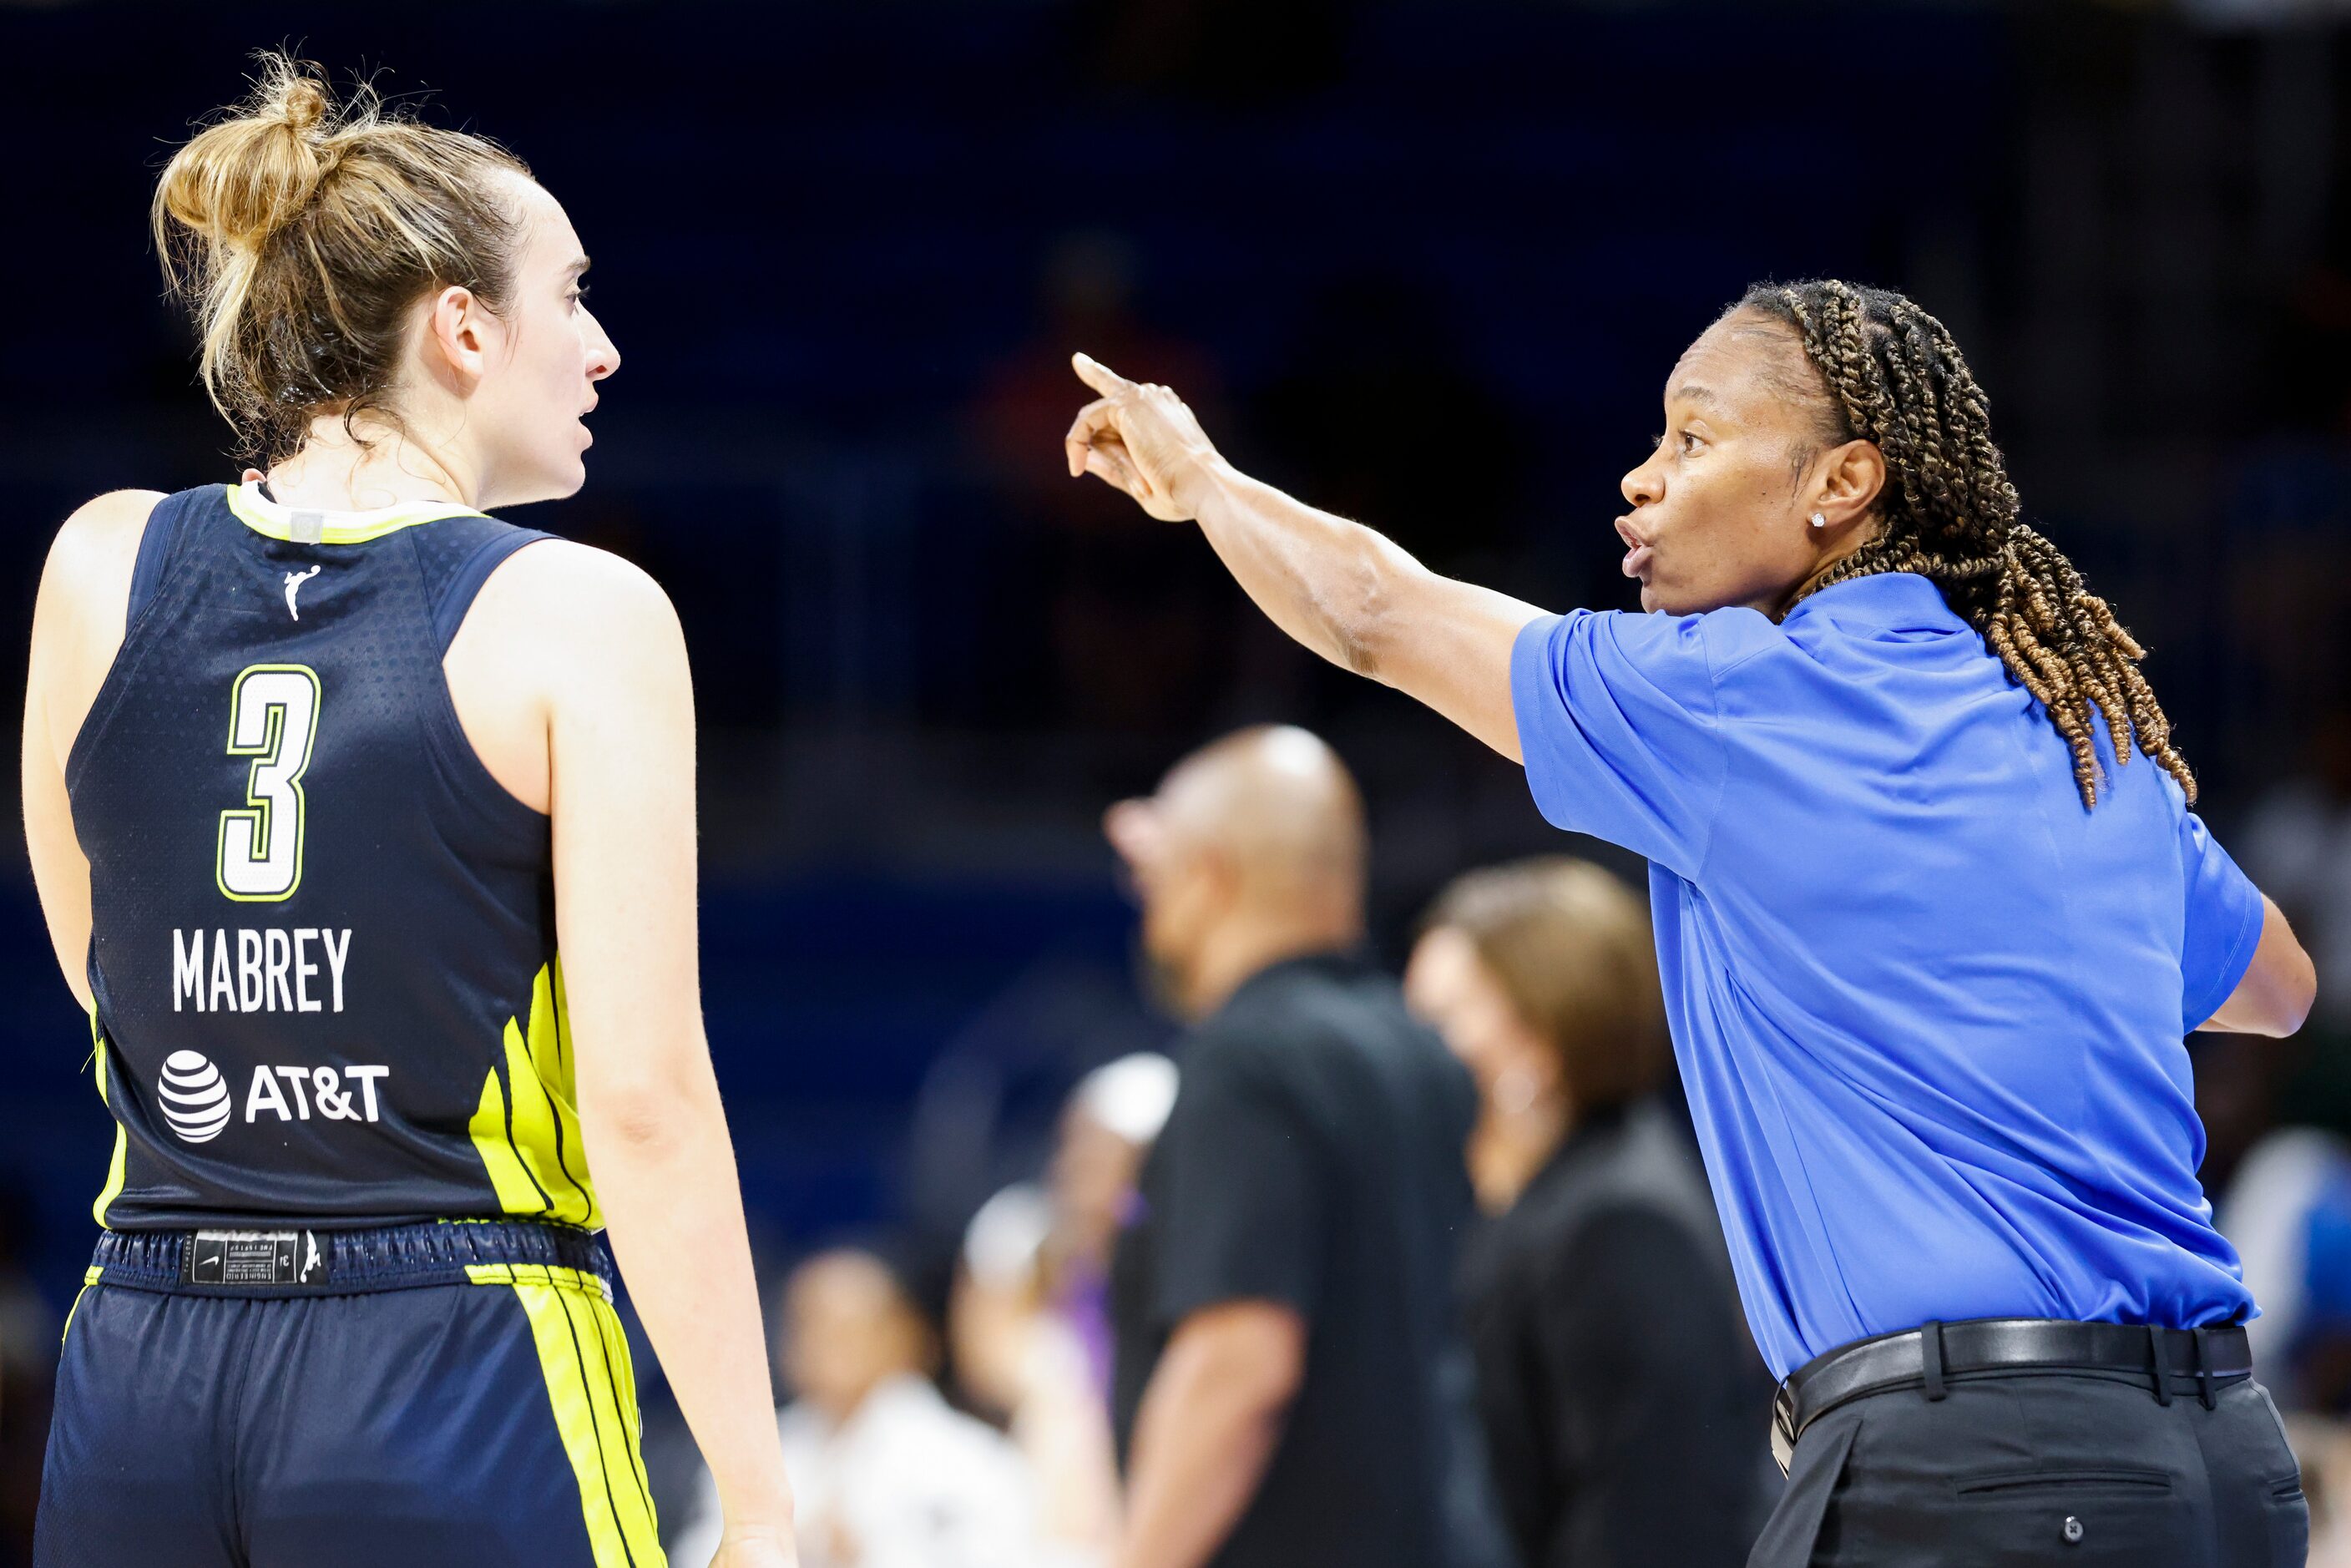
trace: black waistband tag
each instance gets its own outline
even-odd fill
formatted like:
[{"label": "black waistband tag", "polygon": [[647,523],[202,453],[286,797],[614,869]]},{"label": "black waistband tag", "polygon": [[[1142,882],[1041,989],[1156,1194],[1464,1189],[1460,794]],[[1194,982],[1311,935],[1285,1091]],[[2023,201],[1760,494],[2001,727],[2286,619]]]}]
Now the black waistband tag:
[{"label": "black waistband tag", "polygon": [[185,1284],[229,1286],[290,1286],[324,1284],[329,1277],[325,1256],[316,1233],[308,1230],[198,1230],[187,1240],[183,1254],[181,1280]]}]

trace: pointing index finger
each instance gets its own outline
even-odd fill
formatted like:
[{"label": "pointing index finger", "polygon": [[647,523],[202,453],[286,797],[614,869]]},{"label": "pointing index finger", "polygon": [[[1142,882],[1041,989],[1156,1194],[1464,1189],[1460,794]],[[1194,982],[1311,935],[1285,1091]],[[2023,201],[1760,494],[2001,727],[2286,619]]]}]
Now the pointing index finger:
[{"label": "pointing index finger", "polygon": [[1106,397],[1132,389],[1132,383],[1081,351],[1072,354],[1071,364],[1077,375],[1096,392]]}]

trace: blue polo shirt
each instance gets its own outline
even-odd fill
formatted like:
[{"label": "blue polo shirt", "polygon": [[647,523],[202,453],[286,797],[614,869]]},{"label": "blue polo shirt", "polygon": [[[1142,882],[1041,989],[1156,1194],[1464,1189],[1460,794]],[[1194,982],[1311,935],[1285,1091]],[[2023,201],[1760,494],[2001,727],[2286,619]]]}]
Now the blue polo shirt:
[{"label": "blue polo shirt", "polygon": [[1779,623],[1744,608],[1692,616],[1580,612],[1531,622],[1513,649],[1512,692],[1529,782],[1546,819],[1647,856],[1658,958],[1676,1051],[1753,1333],[1776,1375],[1849,1341],[1938,1319],[2023,1316],[2196,1326],[2251,1316],[2254,1308],[2196,1176],[2204,1145],[2183,1039],[2226,1000],[2249,964],[2263,918],[2260,895],[2186,806],[2179,786],[2144,755],[2119,768],[2102,731],[2099,804],[2084,809],[2066,747],[2038,706],[1923,577],[1883,573],[1816,592]]}]

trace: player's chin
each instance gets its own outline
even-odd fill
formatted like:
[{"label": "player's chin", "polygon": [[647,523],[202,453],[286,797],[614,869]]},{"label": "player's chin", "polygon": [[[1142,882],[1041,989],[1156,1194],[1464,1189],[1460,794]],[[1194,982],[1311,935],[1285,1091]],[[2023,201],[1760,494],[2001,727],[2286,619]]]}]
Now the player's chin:
[{"label": "player's chin", "polygon": [[533,475],[528,483],[516,485],[511,491],[503,491],[498,497],[498,505],[507,507],[569,498],[583,489],[586,478],[585,463],[578,455],[549,464]]},{"label": "player's chin", "polygon": [[589,439],[583,426],[580,449],[569,454],[550,465],[543,497],[548,499],[564,499],[578,494],[586,483],[585,448]]}]

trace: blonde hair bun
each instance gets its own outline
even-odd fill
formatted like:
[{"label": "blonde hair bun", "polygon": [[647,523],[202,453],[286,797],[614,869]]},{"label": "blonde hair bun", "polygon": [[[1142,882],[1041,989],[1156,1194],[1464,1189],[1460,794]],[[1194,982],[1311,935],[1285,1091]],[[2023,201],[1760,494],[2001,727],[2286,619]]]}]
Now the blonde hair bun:
[{"label": "blonde hair bun", "polygon": [[255,93],[181,148],[164,170],[158,193],[158,218],[167,216],[208,244],[255,252],[305,208],[334,160],[328,142],[338,126],[336,105],[326,85],[304,64],[276,54],[263,56]]}]

